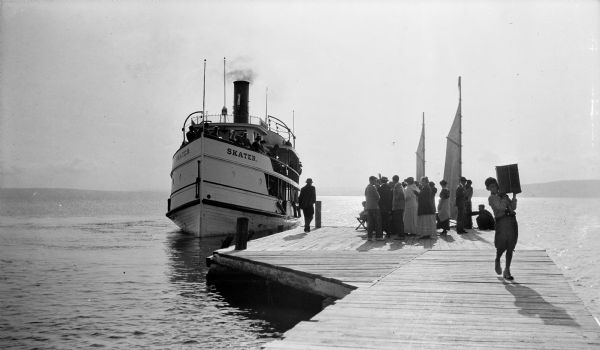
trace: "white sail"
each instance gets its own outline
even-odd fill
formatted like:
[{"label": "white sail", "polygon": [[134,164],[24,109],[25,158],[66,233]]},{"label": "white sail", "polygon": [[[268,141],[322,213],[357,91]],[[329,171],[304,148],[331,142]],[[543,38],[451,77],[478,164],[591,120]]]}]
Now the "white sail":
[{"label": "white sail", "polygon": [[451,218],[456,219],[457,213],[457,207],[455,206],[456,190],[462,173],[461,169],[462,161],[461,157],[462,147],[461,141],[462,127],[461,123],[462,121],[460,92],[461,86],[461,79],[459,76],[459,104],[451,128],[447,137],[446,158],[445,157],[444,178],[448,184],[448,188],[450,192],[450,198]]},{"label": "white sail", "polygon": [[416,180],[419,181],[425,174],[425,131],[424,116],[424,112],[423,115],[422,131],[416,154]]}]

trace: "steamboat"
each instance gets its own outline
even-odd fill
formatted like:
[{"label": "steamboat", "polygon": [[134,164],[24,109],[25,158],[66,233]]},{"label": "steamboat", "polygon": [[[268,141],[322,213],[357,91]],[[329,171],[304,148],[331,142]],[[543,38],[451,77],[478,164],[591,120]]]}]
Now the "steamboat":
[{"label": "steamboat", "polygon": [[298,206],[299,182],[302,166],[295,148],[296,137],[291,129],[280,119],[267,115],[263,118],[250,116],[248,107],[250,82],[242,80],[234,81],[234,94],[233,115],[228,115],[224,106],[221,115],[205,115],[203,111],[193,112],[185,118],[182,129],[183,142],[172,158],[171,187],[166,216],[184,231],[202,237],[233,235],[236,231],[237,218],[248,218],[249,237],[257,237],[293,228],[300,223],[300,212]]}]

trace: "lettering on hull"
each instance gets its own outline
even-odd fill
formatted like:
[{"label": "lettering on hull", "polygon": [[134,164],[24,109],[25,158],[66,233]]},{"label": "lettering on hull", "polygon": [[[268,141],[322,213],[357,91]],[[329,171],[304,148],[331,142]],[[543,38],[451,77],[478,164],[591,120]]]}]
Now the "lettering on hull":
[{"label": "lettering on hull", "polygon": [[235,157],[241,158],[253,161],[256,161],[256,159],[255,155],[244,152],[238,151],[234,149],[228,148],[227,149],[227,154],[232,156]]}]

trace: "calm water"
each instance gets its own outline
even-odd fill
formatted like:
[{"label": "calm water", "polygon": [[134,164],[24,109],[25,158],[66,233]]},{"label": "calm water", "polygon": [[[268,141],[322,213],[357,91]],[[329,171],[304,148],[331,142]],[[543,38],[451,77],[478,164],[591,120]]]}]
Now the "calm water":
[{"label": "calm water", "polygon": [[[208,284],[205,278],[206,270],[204,258],[221,245],[220,240],[200,240],[181,233],[164,215],[165,203],[163,196],[153,194],[135,195],[91,193],[25,192],[19,194],[2,192],[0,204],[0,348],[83,348],[96,347],[119,348],[258,348],[302,320],[309,318],[319,309],[287,299],[260,282],[233,286]],[[578,294],[597,317],[600,313],[600,274],[598,252],[600,248],[600,199],[523,199],[519,203],[520,238],[524,244],[546,248],[565,274]],[[354,216],[360,207],[361,197],[322,197],[324,225],[354,225]],[[485,203],[486,199],[475,199],[474,204]]]}]

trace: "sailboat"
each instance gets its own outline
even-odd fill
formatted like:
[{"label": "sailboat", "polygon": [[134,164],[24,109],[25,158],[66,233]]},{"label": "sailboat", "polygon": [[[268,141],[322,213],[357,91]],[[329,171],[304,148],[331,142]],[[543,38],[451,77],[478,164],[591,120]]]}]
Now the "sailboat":
[{"label": "sailboat", "polygon": [[455,206],[456,192],[460,177],[462,176],[462,135],[461,88],[461,78],[460,75],[458,79],[459,99],[459,104],[451,127],[447,137],[446,155],[445,159],[444,178],[447,181],[450,192],[450,198],[451,218],[456,220],[457,214],[457,207]]},{"label": "sailboat", "polygon": [[416,181],[420,181],[420,180],[425,174],[425,130],[424,115],[423,111],[422,124],[422,130],[420,139],[416,153]]}]

